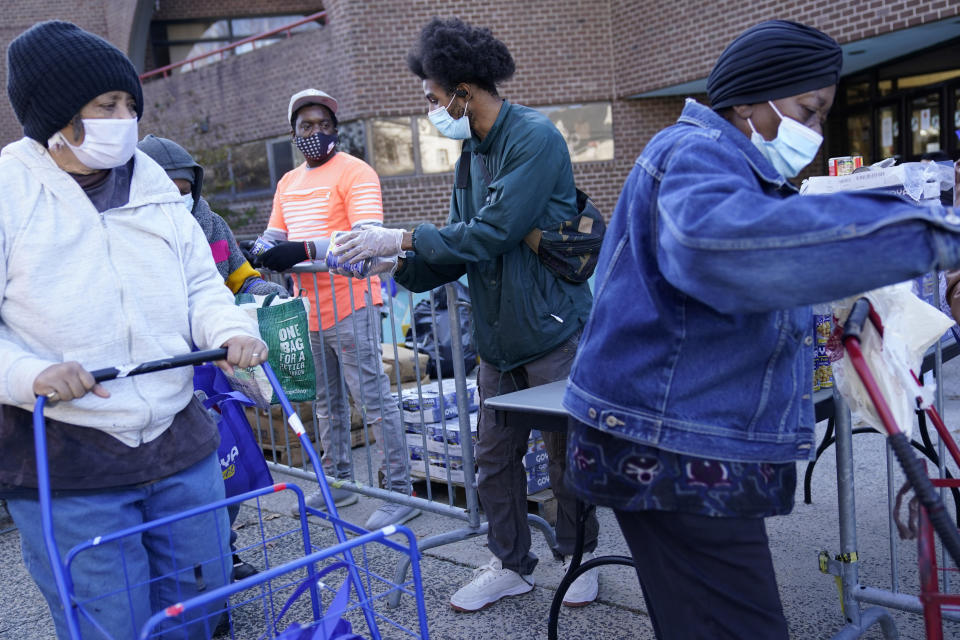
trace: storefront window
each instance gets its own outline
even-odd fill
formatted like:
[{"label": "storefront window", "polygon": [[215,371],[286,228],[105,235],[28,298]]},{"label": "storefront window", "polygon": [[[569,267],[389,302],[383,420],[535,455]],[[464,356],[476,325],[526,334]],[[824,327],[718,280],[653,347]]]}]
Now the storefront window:
[{"label": "storefront window", "polygon": [[461,152],[461,141],[453,140],[442,135],[425,115],[416,118],[421,168],[422,172],[428,174],[448,172],[453,171]]},{"label": "storefront window", "polygon": [[848,140],[847,155],[862,156],[864,164],[870,164],[872,160],[871,137],[871,120],[869,112],[865,112],[856,115],[848,116],[847,120]]},{"label": "storefront window", "polygon": [[252,192],[269,190],[272,188],[266,148],[262,140],[243,144],[236,145],[231,148],[230,159],[235,185],[235,193],[239,194]]},{"label": "storefront window", "polygon": [[[151,25],[151,40],[154,62],[158,66],[177,63],[226,46],[233,42],[280,28],[295,22],[306,16],[295,14],[284,15],[198,20],[154,21]],[[277,42],[286,37],[286,32],[241,45],[220,55],[208,57],[179,68],[179,72],[188,72],[196,68],[215,63],[226,56],[242,54]],[[291,34],[320,28],[320,22],[308,22],[292,29]]]},{"label": "storefront window", "polygon": [[894,81],[887,79],[889,80],[882,80],[878,81],[877,86],[877,90],[878,96],[882,97],[891,94],[894,90]]},{"label": "storefront window", "polygon": [[341,122],[338,126],[338,150],[349,154],[362,160],[367,161],[366,147],[366,134],[364,121],[360,120],[348,122]]},{"label": "storefront window", "polygon": [[415,173],[412,130],[410,118],[390,118],[372,120],[372,143],[374,166],[378,174],[382,176],[391,176]]},{"label": "storefront window", "polygon": [[860,103],[869,100],[870,96],[870,81],[864,82],[855,82],[847,85],[845,94],[846,98],[846,103],[850,105]]},{"label": "storefront window", "polygon": [[614,159],[614,145],[612,131],[612,109],[610,103],[596,103],[592,104],[545,107],[537,109],[547,115],[563,135],[573,162],[605,161]]},{"label": "storefront window", "polygon": [[900,143],[899,108],[895,105],[891,105],[878,108],[877,118],[880,137],[879,144],[879,160],[895,156],[899,153]]},{"label": "storefront window", "polygon": [[923,96],[914,98],[910,101],[909,122],[911,133],[911,151],[913,156],[918,156],[927,153],[941,150],[940,129],[940,93],[931,93]]}]

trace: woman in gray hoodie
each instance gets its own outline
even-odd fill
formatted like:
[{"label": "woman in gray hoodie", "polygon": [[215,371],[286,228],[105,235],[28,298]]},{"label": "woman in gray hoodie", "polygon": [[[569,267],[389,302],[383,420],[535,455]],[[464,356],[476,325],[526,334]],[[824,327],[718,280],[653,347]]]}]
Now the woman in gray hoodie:
[{"label": "woman in gray hoodie", "polygon": [[[209,258],[210,247],[162,169],[136,146],[143,99],[137,72],[125,55],[106,41],[68,22],[40,22],[13,40],[8,49],[7,95],[26,136],[2,148],[0,163],[0,397],[0,491],[19,530],[24,562],[48,603],[59,638],[100,636],[93,625],[115,638],[133,637],[153,612],[225,583],[230,575],[227,516],[222,509],[125,538],[121,545],[102,543],[77,555],[71,565],[73,592],[82,600],[97,598],[82,613],[60,599],[41,530],[31,412],[36,397],[44,394],[54,533],[61,558],[78,543],[223,499],[216,427],[193,394],[192,371],[182,368],[95,384],[91,370],[148,361],[198,349],[228,348],[225,368],[261,364],[268,355],[254,322],[238,309]],[[196,620],[197,615],[220,616],[222,603],[212,603],[207,610],[186,614],[185,636],[208,638],[213,620]]]}]

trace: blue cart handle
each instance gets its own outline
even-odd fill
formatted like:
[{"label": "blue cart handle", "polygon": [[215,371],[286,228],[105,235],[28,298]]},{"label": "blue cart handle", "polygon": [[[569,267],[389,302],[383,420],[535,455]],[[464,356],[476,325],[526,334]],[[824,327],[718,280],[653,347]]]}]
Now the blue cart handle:
[{"label": "blue cart handle", "polygon": [[113,367],[96,370],[91,373],[97,383],[121,377],[125,377],[207,362],[226,359],[227,353],[226,347],[212,350],[199,351],[147,362],[141,364],[131,368],[122,367],[122,368]]}]

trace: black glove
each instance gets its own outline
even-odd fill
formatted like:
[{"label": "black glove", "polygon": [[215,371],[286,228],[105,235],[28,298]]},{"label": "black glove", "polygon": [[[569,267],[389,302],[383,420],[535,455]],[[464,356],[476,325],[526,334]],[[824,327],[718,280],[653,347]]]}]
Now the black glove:
[{"label": "black glove", "polygon": [[256,266],[263,266],[273,271],[280,272],[284,271],[296,264],[309,259],[305,242],[301,241],[284,241],[277,244],[260,255]]},{"label": "black glove", "polygon": [[244,257],[251,265],[255,265],[257,258],[250,252],[255,241],[238,241],[238,247],[240,248],[241,252]]}]

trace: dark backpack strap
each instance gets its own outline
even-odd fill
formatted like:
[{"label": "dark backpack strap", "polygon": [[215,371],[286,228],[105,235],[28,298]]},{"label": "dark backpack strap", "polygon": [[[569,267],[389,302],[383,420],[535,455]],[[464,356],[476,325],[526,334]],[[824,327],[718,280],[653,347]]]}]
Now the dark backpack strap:
[{"label": "dark backpack strap", "polygon": [[471,152],[463,149],[457,166],[455,180],[455,189],[467,189],[470,185],[470,178]]}]

